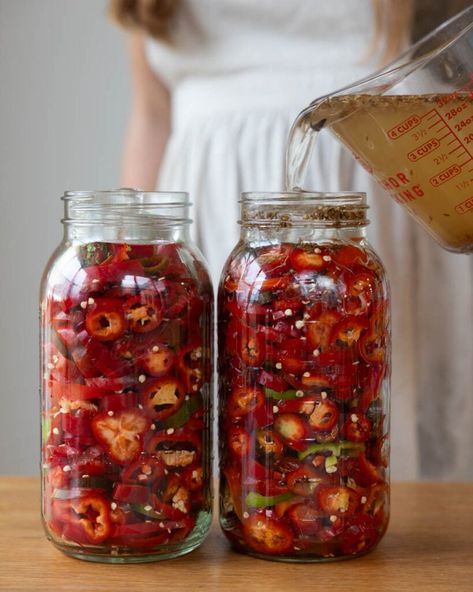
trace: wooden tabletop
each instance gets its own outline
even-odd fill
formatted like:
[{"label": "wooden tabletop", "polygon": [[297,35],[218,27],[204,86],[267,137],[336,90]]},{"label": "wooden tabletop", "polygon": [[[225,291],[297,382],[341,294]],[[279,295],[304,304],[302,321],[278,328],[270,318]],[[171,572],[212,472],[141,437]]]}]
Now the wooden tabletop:
[{"label": "wooden tabletop", "polygon": [[0,477],[0,590],[11,592],[52,592],[67,591],[82,592],[201,591],[236,592],[373,592],[473,592],[473,484],[406,483],[393,485],[393,503],[391,524],[384,539],[374,552],[360,559],[322,564],[283,564],[251,558],[232,551],[216,525],[202,546],[191,554],[178,559],[141,565],[113,565],[95,564],[65,557],[46,540],[39,519],[39,480],[31,477]]}]

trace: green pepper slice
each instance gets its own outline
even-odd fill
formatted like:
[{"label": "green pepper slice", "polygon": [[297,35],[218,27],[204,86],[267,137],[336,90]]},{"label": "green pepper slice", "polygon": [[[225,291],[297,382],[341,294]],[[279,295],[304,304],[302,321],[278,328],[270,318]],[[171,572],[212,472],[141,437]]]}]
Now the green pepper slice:
[{"label": "green pepper slice", "polygon": [[160,520],[166,519],[166,516],[162,513],[156,511],[155,509],[151,508],[147,505],[133,504],[129,506],[133,511],[153,519]]},{"label": "green pepper slice", "polygon": [[335,456],[340,456],[343,451],[364,451],[365,447],[364,443],[357,443],[345,441],[343,441],[336,443],[322,443],[312,444],[298,454],[299,461],[314,453],[321,452],[331,452]]},{"label": "green pepper slice", "polygon": [[164,424],[166,428],[179,428],[186,424],[195,412],[203,407],[203,400],[201,394],[199,393],[192,395],[187,401],[186,399],[176,413],[165,419]]},{"label": "green pepper slice", "polygon": [[246,497],[245,502],[248,507],[257,508],[262,508],[274,505],[278,503],[287,501],[293,498],[295,496],[290,492],[286,492],[286,493],[274,496],[265,496],[260,494],[256,492],[249,492]]},{"label": "green pepper slice", "polygon": [[266,398],[269,398],[277,400],[290,400],[294,399],[299,398],[297,394],[298,391],[291,389],[281,392],[265,387],[264,391]]}]

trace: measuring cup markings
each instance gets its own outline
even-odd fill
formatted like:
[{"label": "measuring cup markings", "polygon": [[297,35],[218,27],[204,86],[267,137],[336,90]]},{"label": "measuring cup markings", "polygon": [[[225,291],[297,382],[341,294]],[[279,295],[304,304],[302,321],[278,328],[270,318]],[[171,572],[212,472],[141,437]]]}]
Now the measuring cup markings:
[{"label": "measuring cup markings", "polygon": [[314,100],[297,118],[291,130],[287,151],[286,184],[289,189],[302,187],[312,148],[318,134],[323,128],[327,129],[349,149],[357,160],[382,186],[398,202],[446,248],[456,252],[473,252],[473,216],[465,213],[473,214],[473,25],[473,4],[462,12],[413,46],[385,69],[331,94]]}]

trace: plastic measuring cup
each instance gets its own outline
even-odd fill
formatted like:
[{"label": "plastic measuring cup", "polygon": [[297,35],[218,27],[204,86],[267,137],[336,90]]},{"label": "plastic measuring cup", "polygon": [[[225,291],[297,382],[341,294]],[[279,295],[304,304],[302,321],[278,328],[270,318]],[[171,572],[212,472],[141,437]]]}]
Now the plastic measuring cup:
[{"label": "plastic measuring cup", "polygon": [[293,190],[302,187],[311,152],[318,132],[326,127],[351,150],[354,156],[397,202],[403,205],[414,218],[446,249],[462,253],[473,251],[473,5],[415,44],[394,62],[376,74],[332,94],[321,97],[300,113],[291,130],[286,160],[287,188]]}]

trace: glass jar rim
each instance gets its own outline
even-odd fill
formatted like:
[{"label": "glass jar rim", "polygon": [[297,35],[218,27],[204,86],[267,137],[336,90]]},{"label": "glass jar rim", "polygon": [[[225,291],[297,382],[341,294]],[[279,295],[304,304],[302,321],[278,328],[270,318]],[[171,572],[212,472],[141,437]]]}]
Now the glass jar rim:
[{"label": "glass jar rim", "polygon": [[287,204],[296,203],[299,205],[315,205],[325,201],[330,202],[333,206],[340,205],[357,205],[361,206],[366,205],[366,192],[360,192],[343,191],[337,192],[321,192],[301,190],[299,191],[258,191],[242,192],[239,203],[244,204],[260,203],[262,204],[283,203]]},{"label": "glass jar rim", "polygon": [[316,192],[300,190],[302,191],[272,192],[245,192],[241,194],[241,218],[238,223],[245,227],[264,227],[283,228],[298,227],[331,228],[365,227],[369,222],[366,217],[366,212],[369,208],[366,198],[366,194],[362,192]]},{"label": "glass jar rim", "polygon": [[130,188],[121,188],[114,190],[66,190],[60,199],[66,202],[88,203],[103,206],[113,206],[120,205],[120,201],[128,205],[165,206],[183,206],[190,205],[189,196],[189,192],[179,191],[145,191],[140,189]]},{"label": "glass jar rim", "polygon": [[107,225],[131,225],[147,227],[158,226],[162,227],[188,225],[192,221],[188,217],[190,202],[188,192],[148,191],[129,188],[120,188],[115,190],[82,190],[66,191],[61,198],[64,203],[65,215],[62,220],[63,224],[76,226]]}]

